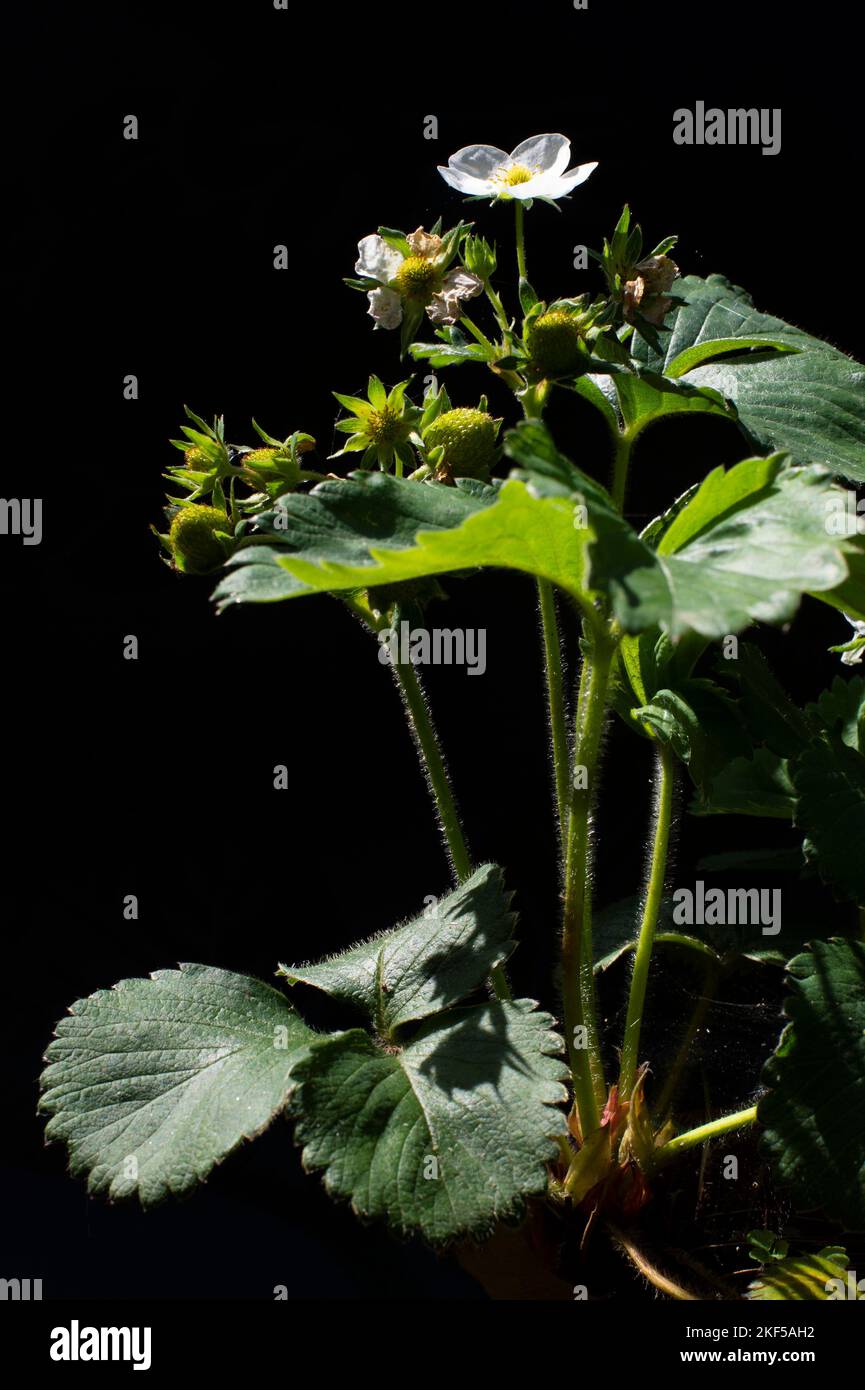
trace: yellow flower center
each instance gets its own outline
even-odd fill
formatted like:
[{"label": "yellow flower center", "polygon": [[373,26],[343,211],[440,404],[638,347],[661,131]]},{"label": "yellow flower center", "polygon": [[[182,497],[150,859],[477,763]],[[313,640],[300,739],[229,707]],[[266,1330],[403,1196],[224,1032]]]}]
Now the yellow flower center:
[{"label": "yellow flower center", "polygon": [[533,176],[532,171],[524,165],[514,164],[510,168],[503,172],[502,179],[505,184],[509,186],[513,186],[523,184],[529,182]]},{"label": "yellow flower center", "polygon": [[397,273],[393,283],[401,296],[426,305],[440,286],[440,272],[431,260],[422,256],[409,256],[404,260]]},{"label": "yellow flower center", "polygon": [[391,406],[386,406],[380,411],[373,411],[366,421],[365,432],[370,439],[376,444],[385,444],[392,443],[403,434],[401,417]]}]

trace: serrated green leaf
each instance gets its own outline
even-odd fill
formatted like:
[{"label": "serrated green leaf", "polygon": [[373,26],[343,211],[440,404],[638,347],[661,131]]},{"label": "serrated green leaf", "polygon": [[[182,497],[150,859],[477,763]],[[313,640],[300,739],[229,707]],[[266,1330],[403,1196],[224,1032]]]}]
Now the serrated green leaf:
[{"label": "serrated green leaf", "polygon": [[[825,1247],[817,1253],[792,1256],[772,1254],[759,1278],[750,1283],[746,1296],[751,1301],[782,1301],[827,1300],[848,1296],[848,1260],[846,1252],[842,1247]],[[850,1296],[859,1299],[865,1299],[865,1293],[856,1293]],[[786,1242],[779,1242],[786,1253]],[[755,1235],[765,1233],[751,1233],[750,1240]]]},{"label": "serrated green leaf", "polygon": [[591,582],[609,590],[617,617],[628,632],[656,626],[675,638],[691,630],[710,638],[734,633],[756,621],[782,623],[793,617],[803,593],[833,588],[848,575],[842,542],[825,534],[823,501],[832,483],[822,470],[783,467],[780,455],[769,459],[748,459],[728,470],[716,469],[671,512],[669,525],[658,522],[643,535],[644,554],[640,558],[634,546],[591,550]]},{"label": "serrated green leaf", "polygon": [[[639,340],[633,343],[634,357],[653,370],[685,380],[691,385],[717,390],[736,407],[739,423],[752,443],[764,449],[786,449],[802,464],[816,463],[853,480],[865,480],[865,368],[828,345],[777,318],[757,311],[746,292],[717,274],[705,280],[692,275],[676,282],[676,294],[687,301],[668,316],[662,352],[658,353]],[[719,357],[735,345],[772,347],[770,351]]]},{"label": "serrated green leaf", "polygon": [[412,343],[409,349],[410,355],[416,359],[426,361],[433,367],[444,367],[465,361],[484,362],[495,360],[497,349],[490,350],[479,343],[451,344]]},{"label": "serrated green leaf", "polygon": [[741,691],[743,716],[755,742],[764,743],[774,752],[783,757],[790,757],[800,752],[811,739],[813,731],[806,716],[793,702],[773,675],[763,654],[753,643],[741,643],[737,659],[733,661],[724,661],[718,666],[729,672],[737,682]]},{"label": "serrated green leaf", "polygon": [[[214,594],[220,605],[322,592],[341,592],[485,566],[511,568],[546,578],[584,602],[585,547],[592,534],[590,527],[575,527],[574,503],[567,498],[537,498],[522,482],[511,480],[500,489],[470,490],[414,482],[382,474],[356,473],[347,479],[321,484],[308,495],[294,494],[283,499],[284,530],[270,530],[274,546],[265,557],[257,548],[253,555],[241,550]],[[290,578],[281,588],[273,567],[281,566]]]},{"label": "serrated green leaf", "polygon": [[807,835],[816,854],[816,864],[822,878],[831,885],[838,895],[865,906],[865,758],[856,748],[849,746],[836,735],[828,735],[812,743],[792,765],[792,778],[797,798],[795,824]]},{"label": "serrated green leaf", "polygon": [[741,756],[734,759],[713,777],[710,791],[692,805],[691,810],[696,815],[736,814],[786,819],[792,818],[794,812],[796,792],[791,778],[789,762],[766,748],[758,748],[752,758]]},{"label": "serrated green leaf", "polygon": [[865,946],[859,942],[835,939],[827,942],[815,941],[810,950],[794,958],[787,967],[792,992],[785,1009],[789,1019],[776,1050],[764,1068],[763,1081],[770,1089],[758,1105],[758,1121],[764,1128],[763,1143],[772,1156],[779,1178],[791,1187],[803,1206],[819,1206],[854,1230],[865,1226],[865,961]]},{"label": "serrated green leaf", "polygon": [[611,378],[623,423],[626,428],[635,432],[660,419],[675,414],[712,414],[736,421],[736,411],[720,393],[714,390],[698,388],[688,383],[671,380],[653,371],[641,370],[636,372],[620,372]]},{"label": "serrated green leaf", "polygon": [[88,1190],[115,1198],[137,1195],[145,1207],[198,1185],[240,1142],[261,1132],[285,1104],[291,1088],[293,1067],[315,1036],[277,989],[248,977],[200,965],[182,964],[178,970],[158,971],[148,979],[128,979],[76,1002],[59,1023],[46,1055],[40,1109],[50,1114],[46,1138],[67,1143],[73,1175],[89,1173]]},{"label": "serrated green leaf", "polygon": [[349,1198],[360,1217],[385,1219],[400,1234],[419,1232],[437,1246],[467,1235],[483,1238],[499,1220],[519,1217],[527,1196],[543,1191],[547,1178],[545,1166],[557,1153],[557,1137],[565,1133],[564,1115],[557,1107],[565,1100],[563,1046],[547,1014],[537,1012],[531,1000],[456,1008],[426,1021],[404,1049],[385,1052],[360,1030],[348,1031],[316,1044],[297,1065],[299,1085],[291,1104],[306,1169],[324,1169],[324,1184],[333,1195]]},{"label": "serrated green leaf", "polygon": [[846,746],[865,753],[863,743],[863,720],[865,716],[865,680],[861,677],[846,679],[837,676],[830,688],[822,692],[816,702],[806,706],[806,715],[828,732],[837,735]]},{"label": "serrated green leaf", "polygon": [[302,966],[279,965],[279,972],[292,984],[304,983],[363,1008],[381,1034],[387,1036],[409,1021],[417,1021],[456,1004],[488,978],[494,966],[502,964],[514,948],[512,934],[515,917],[508,909],[510,895],[505,892],[500,868],[489,863],[477,869],[464,883],[404,926],[381,934],[319,964]]}]

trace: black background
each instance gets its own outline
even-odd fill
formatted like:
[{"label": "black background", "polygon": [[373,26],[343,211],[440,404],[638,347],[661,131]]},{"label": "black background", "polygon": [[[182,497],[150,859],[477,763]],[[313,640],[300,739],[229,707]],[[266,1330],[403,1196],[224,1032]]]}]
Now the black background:
[{"label": "black background", "polygon": [[[382,223],[410,229],[465,212],[434,168],[463,143],[488,142],[509,149],[532,132],[561,130],[572,139],[574,161],[599,160],[597,173],[555,212],[540,204],[528,216],[529,274],[541,294],[577,293],[597,282],[571,269],[574,244],[599,245],[627,199],[652,243],[675,231],[684,273],[724,272],[766,308],[862,357],[861,289],[852,200],[861,177],[856,90],[847,81],[858,35],[844,5],[826,3],[797,20],[785,5],[652,8],[592,0],[586,13],[560,3],[359,9],[294,5],[286,13],[261,0],[219,11],[209,6],[46,6],[19,25],[6,106],[11,371],[7,378],[5,494],[45,497],[45,538],[38,548],[2,540],[5,646],[5,914],[3,1273],[43,1277],[46,1297],[265,1298],[281,1283],[293,1298],[481,1298],[480,1290],[455,1264],[361,1227],[301,1169],[284,1123],[230,1159],[191,1201],[148,1214],[89,1201],[34,1116],[39,1061],[55,1021],[75,997],[186,959],[269,978],[277,961],[315,957],[405,917],[448,886],[448,870],[391,680],[362,629],[329,599],[213,615],[207,581],[184,580],[161,565],[153,535],[184,401],[204,416],[224,411],[231,440],[251,444],[250,416],[279,437],[302,428],[333,449],[333,390],[358,392],[372,369],[390,384],[402,376],[395,335],[373,333],[363,298],[346,288],[359,238]],[[516,575],[491,574],[450,586],[447,626],[487,627],[488,670],[483,680],[446,667],[425,672],[475,857],[503,863],[522,918],[515,984],[554,1007],[550,981],[557,924],[557,886],[537,623],[532,585]],[[743,457],[739,433],[718,422],[673,421],[640,442],[633,468],[632,516],[646,519],[711,466]],[[645,747],[613,730],[597,898],[605,902],[639,886],[650,767]],[[701,99],[708,105],[783,108],[783,151],[674,146],[672,111]],[[844,620],[815,605],[796,619],[793,642],[767,633],[766,648],[799,697],[813,697],[839,669],[824,648],[847,637]],[[683,867],[719,847],[787,841],[773,826],[685,820],[677,853]],[[606,479],[606,443],[593,413],[568,399],[550,417],[579,464]],[[508,210],[471,204],[467,213],[499,246],[498,288],[513,304],[514,265]],[[490,385],[480,368],[464,367],[446,377],[455,404],[473,404]],[[733,1100],[752,1095],[762,1054],[742,1060]],[[289,765],[291,790],[272,790],[276,763]],[[291,271],[273,270],[273,245],[287,244]],[[139,921],[123,921],[123,897],[138,895]],[[123,401],[125,374],[138,375],[140,399]],[[138,116],[139,140],[122,139],[123,116]],[[122,659],[126,634],[139,638],[139,660]],[[425,115],[438,115],[439,140],[424,140]],[[492,395],[497,412],[515,418],[508,394]]]}]

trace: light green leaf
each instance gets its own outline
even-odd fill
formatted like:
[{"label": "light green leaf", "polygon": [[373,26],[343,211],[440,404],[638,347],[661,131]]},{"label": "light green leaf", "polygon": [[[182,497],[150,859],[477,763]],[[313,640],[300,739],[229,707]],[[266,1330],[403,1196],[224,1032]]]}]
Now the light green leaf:
[{"label": "light green leaf", "polygon": [[635,372],[621,372],[611,377],[624,427],[634,433],[661,419],[674,414],[709,414],[721,416],[736,421],[736,411],[719,392],[695,387],[688,383],[673,381],[655,372],[642,370]]},{"label": "light green leaf", "polygon": [[791,1187],[802,1206],[819,1206],[854,1230],[865,1226],[865,966],[865,945],[859,942],[835,939],[826,942],[814,941],[810,950],[794,958],[788,966],[792,994],[785,1007],[789,1022],[762,1076],[770,1091],[758,1103],[758,1121],[764,1128],[763,1142],[773,1158],[779,1178]]},{"label": "light green leaf", "polygon": [[316,1035],[297,1016],[282,993],[255,979],[200,965],[182,964],[179,970],[158,971],[148,979],[128,979],[73,1004],[69,1015],[60,1021],[46,1055],[40,1109],[51,1114],[46,1138],[63,1140],[69,1148],[72,1174],[89,1173],[88,1190],[117,1199],[137,1193],[144,1207],[193,1188],[242,1141],[261,1132],[285,1104],[293,1083],[291,1070]]},{"label": "light green leaf", "polygon": [[[779,1242],[778,1248],[783,1254],[759,1251],[751,1253],[758,1259],[762,1254],[766,1264],[760,1277],[749,1285],[746,1297],[753,1301],[781,1301],[828,1300],[847,1297],[849,1288],[848,1273],[849,1265],[846,1251],[841,1247],[825,1247],[817,1253],[788,1256],[786,1242]],[[769,1235],[769,1233],[749,1233],[749,1240],[754,1242],[755,1237]],[[865,1300],[865,1293],[856,1293],[852,1297]]]},{"label": "light green leaf", "polygon": [[[828,345],[775,317],[758,312],[746,292],[717,274],[705,280],[692,275],[676,282],[676,294],[687,302],[669,314],[663,354],[657,353],[640,339],[634,340],[634,356],[648,368],[682,380],[695,387],[716,390],[736,407],[739,423],[752,444],[766,450],[787,449],[800,464],[817,464],[854,480],[865,480],[865,368]],[[765,352],[729,354],[731,346],[770,348]]]},{"label": "light green leaf", "polygon": [[505,892],[500,868],[489,863],[476,870],[463,884],[402,927],[381,934],[317,965],[297,966],[280,965],[279,971],[291,984],[304,983],[362,1007],[383,1036],[392,1036],[397,1028],[410,1021],[416,1021],[454,1005],[487,979],[493,967],[503,963],[515,947],[512,934],[515,917],[508,909],[511,895]]},{"label": "light green leaf", "polygon": [[782,623],[793,617],[803,592],[831,589],[848,575],[842,542],[825,534],[823,502],[831,482],[822,470],[782,467],[781,455],[768,459],[747,459],[726,472],[717,468],[679,504],[644,533],[642,563],[633,548],[594,546],[591,553],[591,582],[610,591],[616,615],[628,632],[658,625],[674,639],[691,629],[709,638],[735,633],[755,621]]},{"label": "light green leaf", "polygon": [[[470,490],[418,483],[384,474],[357,473],[347,479],[321,484],[308,495],[292,494],[281,500],[285,529],[272,532],[270,553],[239,551],[214,595],[221,605],[322,592],[337,592],[403,582],[411,579],[487,566],[512,568],[550,580],[584,603],[585,548],[593,533],[590,526],[575,525],[575,504],[567,497],[539,498],[518,480],[507,481],[500,489]],[[272,571],[279,565],[289,577],[281,584]]]},{"label": "light green leaf", "polygon": [[494,348],[490,349],[477,342],[462,344],[426,343],[413,343],[409,349],[410,355],[417,360],[426,361],[431,367],[445,367],[467,361],[480,362],[492,361],[502,350]]},{"label": "light green leaf", "polygon": [[546,1165],[558,1153],[557,1137],[565,1133],[564,1115],[557,1107],[566,1099],[561,1039],[553,1032],[551,1016],[536,1011],[532,1000],[457,1008],[426,1021],[403,1050],[382,1051],[362,1030],[351,1030],[316,1044],[297,1065],[298,1089],[291,1104],[306,1169],[324,1169],[324,1184],[333,1195],[349,1198],[360,1217],[385,1219],[401,1235],[418,1231],[435,1245],[446,1244],[465,1234],[483,1238],[499,1220],[519,1217],[527,1196],[545,1190]]}]

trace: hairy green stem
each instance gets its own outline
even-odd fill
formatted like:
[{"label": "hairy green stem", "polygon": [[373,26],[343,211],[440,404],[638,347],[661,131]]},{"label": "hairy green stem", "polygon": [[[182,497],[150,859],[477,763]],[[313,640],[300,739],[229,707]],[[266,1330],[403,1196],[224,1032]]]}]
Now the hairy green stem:
[{"label": "hairy green stem", "polygon": [[527,279],[525,246],[524,217],[525,209],[522,200],[514,199],[515,212],[516,249],[517,255],[518,273],[521,279]]},{"label": "hairy green stem", "polygon": [[501,299],[488,280],[484,284],[484,289],[498,323],[507,342],[510,337],[510,325]]},{"label": "hairy green stem", "polygon": [[611,494],[614,505],[619,512],[624,512],[630,458],[635,436],[627,430],[619,433],[615,441]]},{"label": "hairy green stem", "polygon": [[[392,667],[403,702],[408,724],[414,738],[436,808],[455,877],[460,884],[472,873],[472,862],[460,821],[455,799],[428,704],[413,664],[396,662]],[[347,607],[373,632],[378,632],[389,620],[385,617],[377,618],[365,597],[358,594],[348,594],[343,597]],[[506,1000],[512,997],[503,968],[497,965],[491,972],[490,979],[497,998]],[[398,626],[399,611],[395,608],[392,620]]]},{"label": "hairy green stem", "polygon": [[709,1122],[678,1136],[655,1151],[653,1158],[653,1167],[657,1167],[689,1149],[708,1142],[719,1136],[755,1123],[757,1118],[757,1107],[754,1106]]},{"label": "hairy green stem", "polygon": [[[457,880],[462,883],[472,872],[472,863],[460,822],[453,793],[428,705],[413,664],[396,662],[393,668],[403,698],[409,724],[421,756]],[[497,999],[508,999],[512,996],[502,967],[496,965],[491,972],[490,978]]]},{"label": "hairy green stem", "polygon": [[636,1076],[641,1028],[649,970],[658,918],[663,898],[671,824],[674,775],[673,756],[667,745],[659,744],[656,751],[656,769],[653,838],[649,875],[630,987],[619,1078],[619,1095],[625,1101],[631,1096]]},{"label": "hairy green stem", "polygon": [[[601,1109],[607,1096],[599,1043],[591,933],[591,876],[592,860],[591,813],[595,795],[606,709],[606,698],[614,646],[608,634],[596,629],[591,651],[584,658],[577,713],[572,785],[569,790],[569,810],[565,843],[564,903],[562,933],[563,999],[564,1021],[578,1115],[584,1138],[599,1127]],[[579,1046],[575,1034],[579,1028],[581,1032]]]},{"label": "hairy green stem", "polygon": [[557,615],[554,589],[550,582],[538,578],[537,584],[544,652],[549,724],[560,840],[563,849],[568,802],[569,753],[562,668],[561,639]]}]

